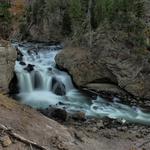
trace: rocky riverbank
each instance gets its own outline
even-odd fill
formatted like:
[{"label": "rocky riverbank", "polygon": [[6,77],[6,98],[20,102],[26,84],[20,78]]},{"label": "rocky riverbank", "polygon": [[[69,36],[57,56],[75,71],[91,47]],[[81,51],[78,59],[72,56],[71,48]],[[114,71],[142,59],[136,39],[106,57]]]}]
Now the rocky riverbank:
[{"label": "rocky riverbank", "polygon": [[128,123],[127,122],[123,122],[107,118],[99,119],[86,119],[85,116],[82,112],[77,113],[72,116],[67,116],[66,112],[62,110],[59,109],[49,108],[49,111],[44,111],[45,115],[59,122],[68,128],[71,134],[72,135],[73,135],[76,140],[76,144],[82,149],[93,150],[102,149],[107,150],[111,149],[112,150],[148,150],[150,147],[149,140],[147,139],[150,135],[149,127],[141,125]]},{"label": "rocky riverbank", "polygon": [[[65,121],[60,120],[55,118],[59,123],[45,117],[33,109],[23,105],[21,105],[17,102],[2,95],[0,95],[0,125],[3,125],[10,129],[11,132],[16,134],[26,139],[46,148],[46,150],[79,150],[95,150],[99,149],[108,150],[149,150],[150,148],[149,140],[150,132],[149,127],[146,126],[123,123],[117,121],[111,120],[107,118],[102,120],[101,119],[79,120],[69,119]],[[26,150],[31,148],[36,150],[40,149],[31,144],[23,142],[11,135],[9,131],[0,130],[0,139],[1,143],[0,145],[0,149],[12,150],[17,149]],[[58,124],[61,123],[62,125]]]}]

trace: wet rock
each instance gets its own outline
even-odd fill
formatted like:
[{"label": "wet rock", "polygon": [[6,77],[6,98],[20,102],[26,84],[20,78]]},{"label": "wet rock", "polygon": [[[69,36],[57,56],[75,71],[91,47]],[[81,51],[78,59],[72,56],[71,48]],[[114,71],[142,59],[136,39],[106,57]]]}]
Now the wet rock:
[{"label": "wet rock", "polygon": [[0,137],[0,141],[3,147],[7,147],[12,144],[12,142],[9,136],[8,135],[4,135]]},{"label": "wet rock", "polygon": [[49,66],[48,71],[52,71],[52,68],[50,67]]},{"label": "wet rock", "polygon": [[81,121],[85,121],[86,119],[85,113],[83,112],[77,112],[73,114],[72,117],[74,120]]},{"label": "wet rock", "polygon": [[34,65],[30,64],[27,64],[29,65],[25,68],[23,69],[29,72],[32,72],[34,69]]},{"label": "wet rock", "polygon": [[18,64],[25,66],[26,64],[26,63],[22,61]]},{"label": "wet rock", "polygon": [[61,81],[56,78],[53,78],[52,81],[52,92],[56,94],[57,95],[58,95],[62,96],[66,94],[65,87],[65,86]]},{"label": "wet rock", "polygon": [[38,45],[37,47],[33,47],[28,50],[27,53],[30,55],[38,55]]},{"label": "wet rock", "polygon": [[46,109],[39,109],[40,112],[44,115],[50,118],[52,118],[62,121],[66,121],[68,117],[68,115],[66,111],[67,110],[55,108],[50,107]]},{"label": "wet rock", "polygon": [[10,82],[9,87],[9,94],[11,94],[11,95],[19,93],[19,91],[18,80],[16,75],[14,72],[14,76]]},{"label": "wet rock", "polygon": [[36,71],[34,74],[34,88],[37,89],[41,88],[41,87],[43,84],[43,80],[41,75],[40,72]]},{"label": "wet rock", "polygon": [[23,55],[18,48],[16,48],[17,54],[17,61],[22,61],[23,57]]},{"label": "wet rock", "polygon": [[66,105],[64,103],[60,102],[58,102],[58,105]]},{"label": "wet rock", "polygon": [[61,109],[55,109],[54,112],[53,110],[51,114],[52,116],[53,117],[60,120],[65,121],[67,120],[67,112],[65,110]]}]

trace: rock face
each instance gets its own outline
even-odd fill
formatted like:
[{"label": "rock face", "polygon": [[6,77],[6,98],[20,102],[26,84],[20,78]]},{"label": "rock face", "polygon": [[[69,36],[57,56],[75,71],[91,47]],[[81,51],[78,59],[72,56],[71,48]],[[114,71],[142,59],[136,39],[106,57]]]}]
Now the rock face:
[{"label": "rock face", "polygon": [[11,45],[7,43],[8,44],[4,44],[3,42],[3,45],[1,41],[0,44],[0,89],[2,89],[7,91],[8,89],[9,84],[11,80],[13,77],[15,61],[17,56],[15,49],[11,47]]},{"label": "rock face", "polygon": [[117,93],[122,95],[126,94],[125,91],[124,91],[117,86],[113,84],[111,84],[105,83],[107,84],[103,83],[89,83],[91,84],[87,84],[85,88],[90,89],[88,90],[92,89],[90,90],[95,90],[97,92],[101,92],[101,91],[110,93],[114,94],[112,93],[116,94]]},{"label": "rock face", "polygon": [[119,47],[115,47],[113,43],[107,42],[102,41],[100,44],[99,49],[94,50],[74,48],[68,48],[59,53],[55,58],[58,65],[61,68],[67,69],[72,76],[75,83],[79,86],[85,86],[89,83],[110,83],[110,82],[117,85],[128,92],[135,96],[150,99],[150,55],[149,51],[144,51],[141,53],[135,53],[124,47],[123,46],[121,51]]},{"label": "rock face", "polygon": [[[47,150],[61,149],[60,148],[61,145],[62,149],[76,150],[73,137],[71,135],[66,128],[55,121],[43,116],[43,115],[37,112],[37,111],[25,106],[21,105],[15,101],[4,96],[0,94],[0,122],[1,124],[11,128],[14,132],[27,139],[33,141],[38,144],[45,147],[46,147]],[[12,143],[12,148],[9,149],[13,150],[20,149],[25,150],[29,148],[23,144],[21,148],[19,148],[19,143],[17,142],[13,145]],[[0,144],[0,148],[1,150],[1,146]]]}]

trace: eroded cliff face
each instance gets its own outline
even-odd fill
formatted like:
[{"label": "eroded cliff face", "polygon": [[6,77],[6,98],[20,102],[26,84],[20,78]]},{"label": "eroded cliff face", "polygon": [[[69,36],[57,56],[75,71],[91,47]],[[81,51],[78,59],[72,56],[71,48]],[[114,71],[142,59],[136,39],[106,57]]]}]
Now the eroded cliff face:
[{"label": "eroded cliff face", "polygon": [[[150,5],[147,1],[143,1],[143,7],[140,3],[140,1],[138,1],[140,5],[137,10],[140,12],[142,9],[143,11],[142,15],[138,18],[133,8],[131,8],[130,12],[131,14],[125,19],[123,15],[121,21],[121,16],[116,16],[119,17],[111,22],[101,22],[98,28],[84,34],[79,42],[81,44],[76,47],[73,44],[72,47],[67,48],[56,56],[56,62],[60,68],[67,69],[72,76],[74,81],[77,85],[81,87],[86,86],[90,83],[103,83],[114,84],[131,94],[138,97],[150,99],[150,85],[150,74],[149,76],[150,70],[150,51],[149,53],[150,45],[150,39],[149,11]],[[123,13],[119,6],[120,13]],[[78,47],[86,47],[82,49]],[[131,20],[128,23],[127,19]]]},{"label": "eroded cliff face", "polygon": [[[113,31],[110,29],[106,30],[106,28],[100,28],[99,31],[92,33],[93,39],[93,48],[88,48],[70,47],[66,48],[57,55],[55,59],[57,64],[60,68],[65,69],[71,74],[75,83],[80,87],[86,87],[90,83],[95,83],[102,84],[100,83],[110,84],[114,84],[131,94],[137,97],[150,99],[150,92],[149,94],[150,88],[150,53],[148,48],[138,45],[138,42],[134,41],[134,38],[129,38],[128,34],[121,30]],[[85,43],[88,42],[88,35],[85,39]],[[131,36],[135,36],[132,33]]]},{"label": "eroded cliff face", "polygon": [[[150,53],[149,55],[150,44],[149,10],[149,2],[139,0],[135,0],[131,3],[134,5],[130,7],[130,1],[125,1],[127,2],[125,6],[121,4],[117,4],[110,6],[110,12],[105,12],[105,10],[101,10],[101,16],[99,15],[95,17],[97,10],[103,5],[107,8],[106,3],[103,4],[98,1],[91,1],[92,3],[86,1],[82,1],[54,0],[56,1],[48,0],[35,0],[31,1],[26,1],[26,8],[23,7],[25,13],[20,22],[18,30],[20,29],[17,35],[19,39],[25,40],[46,42],[53,41],[63,41],[69,39],[67,44],[72,46],[68,49],[63,51],[56,57],[56,61],[59,66],[65,69],[67,69],[72,76],[75,82],[79,86],[84,86],[89,83],[94,82],[109,82],[117,85],[132,94],[144,98],[150,98],[149,89],[149,61]],[[84,50],[80,48],[72,48],[77,45],[79,47],[85,47]],[[146,9],[143,8],[143,2],[145,3]],[[22,8],[22,2],[20,6]]]},{"label": "eroded cliff face", "polygon": [[13,78],[14,72],[14,68],[15,62],[17,55],[16,50],[13,48],[12,48],[11,44],[5,41],[0,41],[0,90],[8,91],[9,84],[12,78]]}]

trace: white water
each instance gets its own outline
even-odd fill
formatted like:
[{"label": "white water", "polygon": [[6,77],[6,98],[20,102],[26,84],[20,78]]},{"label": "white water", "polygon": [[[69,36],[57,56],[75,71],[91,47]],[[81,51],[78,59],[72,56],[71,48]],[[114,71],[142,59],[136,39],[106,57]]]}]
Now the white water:
[{"label": "white water", "polygon": [[[41,46],[37,48],[37,45],[29,43],[31,44],[25,44],[19,47],[16,43],[14,46],[17,46],[20,51],[23,55],[22,63],[23,61],[27,65],[21,65],[19,61],[16,61],[15,71],[19,82],[20,94],[19,92],[18,96],[22,103],[29,105],[35,108],[45,108],[50,105],[54,107],[63,108],[72,113],[78,111],[84,111],[87,116],[94,117],[107,117],[115,119],[119,119],[121,121],[127,121],[146,124],[150,126],[150,114],[143,113],[140,109],[124,105],[117,102],[109,102],[99,97],[95,100],[91,100],[80,93],[73,85],[70,76],[66,73],[57,69],[55,66],[55,62],[54,58],[60,50],[57,49],[57,46]],[[55,92],[59,84],[61,89],[65,90],[65,94],[61,95],[56,95]],[[28,66],[28,64],[34,65],[34,70],[30,72],[24,69]],[[54,77],[57,81],[57,84],[53,82]],[[33,49],[35,50],[30,50],[30,54],[28,49]]]}]

